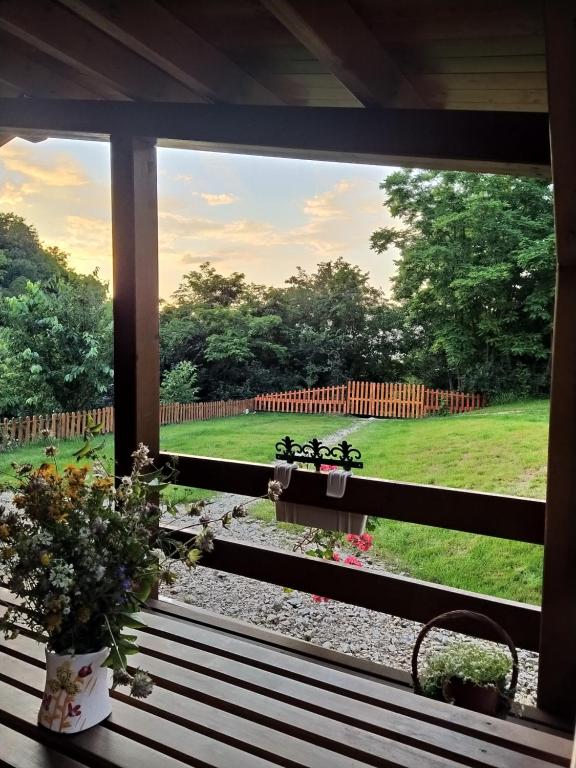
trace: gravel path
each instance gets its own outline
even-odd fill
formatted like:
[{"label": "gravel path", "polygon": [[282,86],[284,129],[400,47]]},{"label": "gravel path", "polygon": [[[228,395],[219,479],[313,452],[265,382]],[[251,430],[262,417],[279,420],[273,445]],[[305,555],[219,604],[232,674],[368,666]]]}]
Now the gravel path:
[{"label": "gravel path", "polygon": [[[201,567],[191,571],[178,564],[179,579],[175,585],[163,590],[166,595],[215,612],[224,614],[328,648],[409,671],[412,648],[421,624],[335,601],[316,604],[308,594],[296,592],[287,593],[277,586]],[[298,539],[296,535],[274,525],[247,518],[232,521],[230,529],[217,531],[217,537],[227,537],[292,550]],[[537,673],[537,654],[520,650],[520,676],[517,701],[527,704],[534,704]],[[452,641],[454,634],[441,630],[433,630],[423,647],[422,659],[430,651]],[[364,555],[365,567],[384,571],[382,563],[374,563]],[[222,512],[230,508],[221,500]]]}]

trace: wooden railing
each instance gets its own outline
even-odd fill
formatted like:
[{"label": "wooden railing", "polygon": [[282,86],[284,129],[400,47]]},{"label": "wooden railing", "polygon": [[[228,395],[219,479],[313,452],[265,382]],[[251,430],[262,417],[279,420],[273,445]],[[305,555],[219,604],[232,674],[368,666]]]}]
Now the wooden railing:
[{"label": "wooden railing", "polygon": [[[312,593],[423,623],[443,611],[463,608],[487,614],[504,626],[521,648],[538,650],[541,611],[538,607],[464,591],[391,574],[351,568],[333,562],[229,539],[218,539],[216,548],[200,562],[204,566]],[[298,469],[292,476],[291,482],[283,497],[287,501],[343,510],[384,518],[539,544],[544,541],[544,503],[536,500],[358,477],[350,477],[343,499],[326,498],[326,476]],[[273,474],[273,467],[268,465],[163,453],[160,458],[165,461],[176,461],[179,472],[177,484],[211,490],[261,496]],[[461,631],[475,636],[495,638],[471,621],[461,626]],[[190,533],[180,531],[172,534],[181,540],[190,540]]]},{"label": "wooden railing", "polygon": [[483,395],[444,390],[431,389],[421,385],[402,383],[385,383],[350,381],[345,385],[303,389],[259,395],[254,398],[256,411],[266,411],[296,413],[332,413],[391,418],[418,418],[443,411],[453,414],[475,410],[485,405],[485,399]]}]

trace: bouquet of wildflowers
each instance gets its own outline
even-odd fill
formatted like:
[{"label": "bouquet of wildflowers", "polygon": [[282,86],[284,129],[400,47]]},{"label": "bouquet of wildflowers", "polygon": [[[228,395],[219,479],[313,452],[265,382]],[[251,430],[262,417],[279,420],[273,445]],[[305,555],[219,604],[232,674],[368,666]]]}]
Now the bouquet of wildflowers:
[{"label": "bouquet of wildflowers", "polygon": [[[109,648],[110,654],[105,664],[114,670],[114,684],[130,684],[132,696],[146,697],[153,687],[148,674],[140,669],[130,675],[127,670],[127,656],[137,653],[136,636],[129,631],[144,627],[134,616],[143,606],[154,584],[162,581],[170,583],[176,578],[171,566],[175,557],[193,567],[201,556],[201,548],[211,549],[213,535],[206,520],[191,547],[175,543],[169,547],[159,539],[158,526],[162,512],[158,502],[160,493],[170,479],[171,474],[154,469],[146,447],[142,445],[134,452],[132,473],[118,481],[106,472],[91,445],[89,432],[85,445],[76,455],[78,459],[94,460],[91,467],[75,465],[58,468],[55,445],[46,447],[46,461],[36,468],[31,465],[14,466],[16,482],[3,487],[14,492],[13,501],[0,509],[0,580],[18,599],[18,606],[8,608],[0,618],[0,628],[8,638],[16,636],[18,625],[26,627],[54,653],[78,655]],[[93,433],[99,428],[91,424]]]}]

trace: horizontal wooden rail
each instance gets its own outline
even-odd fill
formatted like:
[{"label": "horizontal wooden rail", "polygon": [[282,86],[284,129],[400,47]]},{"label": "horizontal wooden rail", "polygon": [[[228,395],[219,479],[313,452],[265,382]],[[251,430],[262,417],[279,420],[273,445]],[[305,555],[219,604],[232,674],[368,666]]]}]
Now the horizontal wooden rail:
[{"label": "horizontal wooden rail", "polygon": [[[450,610],[462,609],[480,612],[490,616],[507,630],[518,646],[530,650],[538,650],[540,622],[540,611],[538,607],[500,599],[424,582],[410,578],[358,568],[282,550],[222,538],[218,539],[212,553],[203,555],[201,562],[203,566],[306,592],[318,594],[337,600],[381,612],[424,623],[437,615]],[[497,639],[487,628],[471,621],[458,624],[458,631],[472,636]],[[194,536],[190,532],[172,530],[172,537],[185,542]]]},{"label": "horizontal wooden rail", "polygon": [[[326,497],[326,476],[303,470],[293,472],[290,485],[283,495],[283,500],[383,518],[538,544],[544,544],[544,502],[531,499],[362,477],[349,477],[344,496],[340,499]],[[273,478],[273,467],[269,465],[168,453],[160,453],[161,462],[177,460],[178,474],[176,482],[180,485],[257,497],[265,494],[268,481]]]}]

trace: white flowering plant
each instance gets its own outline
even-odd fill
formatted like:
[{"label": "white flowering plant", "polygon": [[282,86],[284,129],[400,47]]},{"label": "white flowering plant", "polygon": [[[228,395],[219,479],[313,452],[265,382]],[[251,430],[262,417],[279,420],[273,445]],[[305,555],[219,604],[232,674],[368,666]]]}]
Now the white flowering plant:
[{"label": "white flowering plant", "polygon": [[[169,535],[157,530],[164,511],[175,511],[170,504],[159,504],[160,495],[172,478],[174,469],[158,470],[154,467],[147,448],[141,444],[134,453],[131,474],[120,479],[108,474],[91,441],[100,428],[92,423],[88,428],[84,446],[76,453],[77,461],[88,460],[89,466],[73,465],[58,468],[56,445],[46,447],[46,460],[40,466],[14,465],[14,479],[2,488],[14,492],[12,502],[0,507],[0,580],[18,599],[18,605],[5,610],[0,617],[0,630],[8,638],[17,636],[20,627],[24,627],[56,654],[83,654],[109,648],[110,653],[105,665],[113,668],[113,684],[129,685],[133,696],[146,697],[152,689],[152,679],[143,669],[128,673],[127,657],[138,652],[135,631],[144,627],[136,615],[144,606],[155,583],[173,583],[176,577],[172,564],[179,559],[190,567],[196,566],[203,552],[212,550],[214,535],[210,525],[216,521],[202,514],[196,536],[186,545],[170,540]],[[217,519],[226,525],[229,518],[245,515],[241,507]],[[193,505],[186,510],[187,515],[200,513],[199,505]]]},{"label": "white flowering plant", "polygon": [[428,660],[422,675],[421,685],[423,693],[432,698],[442,698],[445,684],[455,678],[481,687],[494,686],[504,693],[506,677],[511,672],[512,664],[510,660],[503,651],[473,642],[456,642],[445,649],[432,655]]}]

